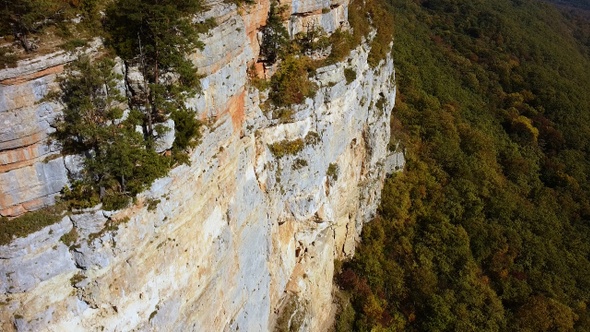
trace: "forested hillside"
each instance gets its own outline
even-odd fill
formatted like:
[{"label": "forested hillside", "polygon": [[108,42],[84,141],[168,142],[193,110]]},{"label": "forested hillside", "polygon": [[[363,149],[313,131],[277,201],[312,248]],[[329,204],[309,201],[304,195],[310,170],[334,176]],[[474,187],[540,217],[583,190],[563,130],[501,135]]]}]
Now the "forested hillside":
[{"label": "forested hillside", "polygon": [[392,125],[395,139],[399,139],[408,159],[406,170],[387,179],[379,217],[365,227],[361,244],[354,259],[342,265],[338,280],[342,310],[335,327],[336,331],[590,331],[590,201],[588,177],[590,173],[590,91],[589,25],[578,16],[575,21],[547,3],[528,0],[428,0],[422,1],[388,0],[394,15],[395,36],[394,49],[399,93]]}]

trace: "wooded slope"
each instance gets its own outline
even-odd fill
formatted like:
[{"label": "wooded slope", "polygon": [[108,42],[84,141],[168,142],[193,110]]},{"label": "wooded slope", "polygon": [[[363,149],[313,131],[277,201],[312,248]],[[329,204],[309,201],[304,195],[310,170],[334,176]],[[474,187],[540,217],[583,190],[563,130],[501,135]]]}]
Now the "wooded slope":
[{"label": "wooded slope", "polygon": [[590,182],[590,92],[589,25],[581,18],[563,14],[549,4],[527,0],[445,0],[390,0],[387,5],[394,12],[395,39],[393,51],[396,59],[399,94],[392,125],[396,139],[400,139],[408,160],[406,169],[387,180],[379,217],[365,227],[362,242],[353,261],[344,264],[337,280],[341,288],[342,312],[335,327],[337,331],[401,330],[412,331],[590,331],[590,269]]}]

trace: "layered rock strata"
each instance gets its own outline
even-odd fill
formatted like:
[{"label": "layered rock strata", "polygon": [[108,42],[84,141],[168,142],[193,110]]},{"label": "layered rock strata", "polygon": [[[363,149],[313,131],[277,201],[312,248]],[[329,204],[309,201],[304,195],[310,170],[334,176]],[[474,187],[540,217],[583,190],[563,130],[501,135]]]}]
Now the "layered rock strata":
[{"label": "layered rock strata", "polygon": [[[258,53],[257,31],[264,24],[270,3],[263,1],[239,9],[234,5],[213,2],[204,17],[215,17],[219,25],[201,37],[207,47],[192,58],[202,75],[203,93],[189,102],[207,125],[200,145],[192,152],[190,165],[178,166],[139,197],[135,206],[116,212],[96,210],[65,216],[60,222],[0,247],[0,330],[39,331],[105,330],[110,331],[264,331],[287,327],[302,331],[324,331],[331,315],[333,260],[352,255],[363,224],[374,216],[386,171],[403,166],[403,155],[388,153],[390,112],[395,96],[393,63],[389,57],[376,68],[367,66],[368,47],[362,44],[343,62],[319,69],[314,79],[320,88],[314,98],[292,108],[290,120],[273,119],[273,111],[260,106],[265,94],[249,86],[247,73]],[[67,160],[45,143],[57,110],[42,99],[55,84],[55,76],[71,58],[59,53],[39,65],[21,66],[18,71],[0,72],[0,122],[8,129],[0,132],[0,206],[3,215],[13,215],[51,203],[56,193],[67,183]],[[305,28],[312,21],[330,31],[346,23],[347,1],[292,1],[289,23],[291,33]],[[279,157],[275,148],[300,139],[304,145],[294,153]],[[355,71],[356,79],[347,84],[343,71],[347,68]],[[69,237],[77,239],[73,243],[63,240]]]},{"label": "layered rock strata", "polygon": [[[68,181],[68,161],[59,155],[59,151],[48,142],[48,134],[54,131],[51,126],[55,118],[59,113],[59,106],[44,100],[49,90],[56,88],[56,75],[62,72],[65,64],[75,59],[75,55],[60,51],[51,54],[20,62],[18,68],[0,70],[0,216],[17,216],[29,211],[53,204],[55,197]],[[95,52],[100,45],[99,41],[94,41],[86,52]]]}]

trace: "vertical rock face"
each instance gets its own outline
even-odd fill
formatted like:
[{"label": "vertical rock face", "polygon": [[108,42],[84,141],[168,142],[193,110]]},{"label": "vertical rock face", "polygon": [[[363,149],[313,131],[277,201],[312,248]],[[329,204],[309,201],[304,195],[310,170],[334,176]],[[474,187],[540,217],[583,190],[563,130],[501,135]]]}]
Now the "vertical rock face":
[{"label": "vertical rock face", "polygon": [[[54,203],[54,198],[68,181],[64,160],[46,138],[53,130],[51,125],[59,112],[58,105],[43,100],[49,91],[57,86],[56,75],[62,72],[65,64],[73,60],[75,55],[59,51],[30,60],[20,62],[18,68],[0,70],[0,216],[16,216]],[[95,51],[99,44],[95,40],[87,52]]]},{"label": "vertical rock face", "polygon": [[5,79],[0,82],[0,124],[2,128],[0,135],[0,215],[7,216],[14,216],[53,203],[53,197],[68,182],[62,158],[54,159],[47,163],[40,162],[55,152],[48,145],[46,141],[47,135],[51,130],[50,124],[57,113],[53,111],[54,104],[40,102],[45,95],[55,79],[55,74],[63,70],[63,63],[46,68],[47,65],[36,67],[37,72],[27,75],[21,73],[21,79]]},{"label": "vertical rock face", "polygon": [[[213,2],[204,17],[215,17],[219,25],[201,37],[207,47],[192,57],[202,76],[203,93],[189,102],[208,125],[201,143],[191,155],[191,164],[175,168],[167,177],[157,180],[150,190],[140,195],[135,206],[114,213],[97,210],[65,217],[62,221],[0,248],[0,330],[37,331],[96,330],[117,331],[262,331],[287,328],[303,331],[324,331],[331,317],[333,260],[352,255],[362,227],[375,213],[387,165],[403,166],[403,156],[388,154],[390,112],[395,98],[394,69],[389,57],[375,69],[367,65],[368,47],[360,46],[343,62],[319,69],[314,79],[320,88],[314,98],[294,107],[290,121],[282,122],[260,108],[261,93],[248,85],[247,69],[254,63],[259,48],[255,33],[265,21],[270,3],[263,1],[238,9],[233,5]],[[52,153],[44,140],[56,113],[41,99],[55,82],[55,75],[69,59],[65,56],[56,64],[34,67],[29,74],[0,72],[0,123],[5,127],[0,133],[0,207],[2,215],[15,215],[30,208],[26,204],[48,204],[67,181],[66,164],[61,156],[42,163],[43,157]],[[295,33],[312,21],[330,31],[346,23],[347,1],[293,1],[289,29]],[[302,139],[303,147],[294,154],[281,155],[275,151],[283,143]],[[74,232],[79,236],[74,245],[66,245],[60,238]],[[354,70],[357,78],[348,84],[344,76],[345,67]]]}]

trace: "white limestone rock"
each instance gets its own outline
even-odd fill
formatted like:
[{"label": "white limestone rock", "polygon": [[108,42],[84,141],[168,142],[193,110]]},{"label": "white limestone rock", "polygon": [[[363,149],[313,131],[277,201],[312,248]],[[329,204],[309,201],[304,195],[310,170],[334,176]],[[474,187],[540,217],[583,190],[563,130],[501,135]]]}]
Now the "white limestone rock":
[{"label": "white limestone rock", "polygon": [[141,95],[145,93],[146,89],[146,82],[144,77],[139,67],[134,66],[130,66],[126,68],[126,72],[125,81],[127,84],[132,95]]},{"label": "white limestone rock", "polygon": [[[0,71],[0,81],[11,79],[16,77],[20,77],[37,73],[52,67],[59,66],[72,61],[76,59],[80,55],[75,53],[74,53],[61,50],[52,53],[24,60],[18,61],[17,66],[13,68],[7,68]],[[83,50],[81,54],[91,54],[96,52],[103,45],[101,38],[95,38],[89,43],[88,47]]]},{"label": "white limestone rock", "polygon": [[13,294],[26,292],[42,282],[71,272],[75,270],[74,262],[65,245],[59,240],[63,235],[70,232],[72,228],[72,222],[67,216],[58,223],[42,229],[24,238],[17,239],[8,245],[0,246],[0,289],[0,293]]},{"label": "white limestone rock", "polygon": [[67,171],[68,178],[74,180],[80,180],[82,177],[82,173],[84,165],[84,155],[66,155],[64,158],[64,165]]},{"label": "white limestone rock", "polygon": [[7,211],[6,215],[21,214],[11,212],[11,207],[18,205],[24,205],[23,209],[21,213],[26,211],[28,206],[30,210],[55,203],[53,202],[54,197],[68,182],[65,165],[62,156],[44,163],[39,163],[26,167],[20,168],[4,173],[0,173],[0,187],[3,190],[0,202],[0,214],[4,214],[3,211]]},{"label": "white limestone rock", "polygon": [[75,227],[78,234],[81,238],[89,238],[93,234],[97,234],[105,227],[105,223],[109,220],[105,216],[102,210],[97,210],[78,214],[72,214],[70,217]]},{"label": "white limestone rock", "polygon": [[155,138],[155,150],[157,153],[161,153],[172,148],[175,138],[175,124],[172,119],[168,119],[166,122],[158,124],[164,132],[162,133],[154,133]]},{"label": "white limestone rock", "polygon": [[385,170],[386,168],[388,174],[390,174],[401,171],[403,168],[405,164],[405,160],[404,153],[402,152],[394,152],[396,153],[391,153],[387,158],[385,164]]}]

